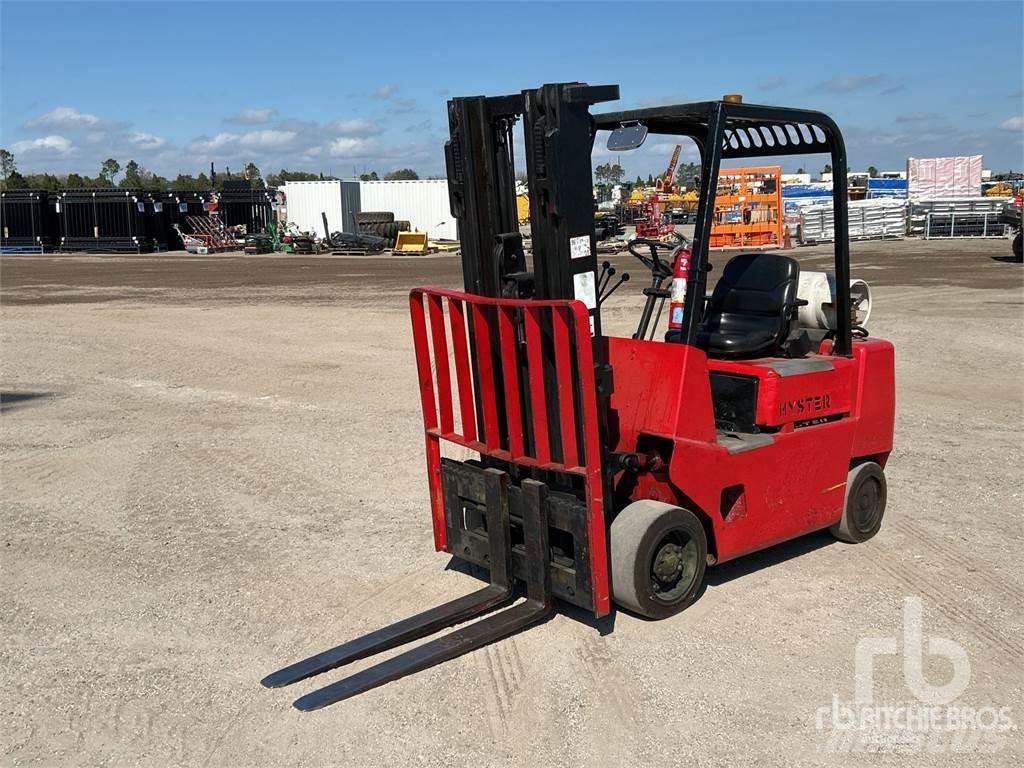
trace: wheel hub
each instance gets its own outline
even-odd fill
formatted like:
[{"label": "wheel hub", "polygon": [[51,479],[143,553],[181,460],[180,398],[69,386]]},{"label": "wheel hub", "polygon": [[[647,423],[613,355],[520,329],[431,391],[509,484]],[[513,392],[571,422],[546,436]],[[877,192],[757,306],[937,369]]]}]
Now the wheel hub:
[{"label": "wheel hub", "polygon": [[653,573],[657,580],[663,583],[670,583],[678,578],[683,571],[684,555],[682,547],[674,543],[665,543],[657,553],[653,566]]},{"label": "wheel hub", "polygon": [[880,513],[880,491],[877,482],[865,482],[861,487],[854,501],[854,523],[862,531],[870,530],[875,524]]}]

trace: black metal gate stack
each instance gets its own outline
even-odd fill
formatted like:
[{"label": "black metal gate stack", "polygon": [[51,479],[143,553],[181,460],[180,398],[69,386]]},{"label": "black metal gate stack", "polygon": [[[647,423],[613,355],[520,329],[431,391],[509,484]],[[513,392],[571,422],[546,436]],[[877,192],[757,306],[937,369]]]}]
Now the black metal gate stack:
[{"label": "black metal gate stack", "polygon": [[[195,191],[165,191],[158,193],[154,193],[153,214],[151,235],[154,242],[169,250],[183,249],[184,245],[178,232],[175,227],[182,227],[187,234],[190,230],[186,223],[186,216],[201,216],[206,214],[207,193]],[[157,203],[161,210],[156,212]]]},{"label": "black metal gate stack", "polygon": [[218,211],[221,220],[226,227],[244,225],[247,233],[252,234],[263,232],[268,224],[273,222],[273,202],[276,196],[276,190],[258,189],[225,183],[224,187],[218,193]]},{"label": "black metal gate stack", "polygon": [[56,210],[59,221],[60,251],[138,252],[152,251],[153,241],[147,229],[148,219],[146,194],[138,190],[103,189],[99,190],[64,190],[58,197]]},{"label": "black metal gate stack", "polygon": [[55,226],[51,207],[48,201],[48,192],[44,190],[7,190],[0,193],[0,246],[6,252],[31,251],[41,252],[54,244]]}]

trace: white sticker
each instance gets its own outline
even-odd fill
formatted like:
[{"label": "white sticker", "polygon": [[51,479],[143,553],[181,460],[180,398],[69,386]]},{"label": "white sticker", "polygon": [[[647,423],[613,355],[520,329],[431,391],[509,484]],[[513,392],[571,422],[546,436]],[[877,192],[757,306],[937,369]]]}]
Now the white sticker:
[{"label": "white sticker", "polygon": [[574,297],[585,304],[589,310],[596,309],[597,305],[596,296],[596,280],[594,272],[584,272],[573,275],[574,287]]},{"label": "white sticker", "polygon": [[570,253],[572,259],[589,257],[591,255],[590,242],[590,235],[583,235],[570,238]]}]

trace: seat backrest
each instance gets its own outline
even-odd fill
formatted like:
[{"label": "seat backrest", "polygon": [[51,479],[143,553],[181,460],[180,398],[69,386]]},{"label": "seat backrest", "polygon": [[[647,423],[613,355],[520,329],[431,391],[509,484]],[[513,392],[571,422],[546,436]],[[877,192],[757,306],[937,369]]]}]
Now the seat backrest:
[{"label": "seat backrest", "polygon": [[700,331],[709,352],[743,356],[770,355],[779,353],[788,337],[796,314],[800,265],[790,257],[775,253],[751,253],[734,256],[726,265],[709,301]]}]

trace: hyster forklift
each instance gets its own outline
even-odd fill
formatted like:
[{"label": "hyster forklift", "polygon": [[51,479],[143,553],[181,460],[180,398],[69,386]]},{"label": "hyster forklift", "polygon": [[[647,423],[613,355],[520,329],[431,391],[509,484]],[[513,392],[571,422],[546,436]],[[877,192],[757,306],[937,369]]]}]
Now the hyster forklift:
[{"label": "hyster forklift", "polygon": [[[892,447],[894,412],[894,350],[889,342],[867,336],[850,289],[845,146],[837,124],[820,112],[745,104],[735,99],[593,114],[592,105],[619,99],[618,87],[561,82],[507,96],[455,98],[448,103],[450,138],[445,147],[452,214],[459,220],[465,291],[420,287],[411,292],[410,307],[422,410],[435,548],[489,571],[489,586],[277,671],[261,681],[268,687],[287,685],[474,619],[523,597],[521,601],[308,694],[294,702],[299,710],[318,709],[496,641],[553,615],[556,598],[605,617],[613,604],[646,618],[661,619],[681,611],[696,598],[707,567],[825,528],[846,542],[864,542],[879,530],[886,502],[884,467]],[[594,238],[591,155],[595,139],[604,130],[614,152],[638,146],[648,133],[691,137],[702,152],[700,198],[693,241],[632,241],[628,249],[651,274],[638,330],[630,339],[603,334],[600,304],[618,285],[607,266],[599,277]],[[779,252],[740,253],[729,258],[708,296],[708,247],[721,160],[828,152],[834,173],[835,274],[828,276],[825,302],[814,308],[801,295],[800,264]],[[512,129],[521,120],[525,137],[532,248],[528,254],[517,221]],[[657,335],[654,306],[672,300],[668,333]],[[460,449],[470,460],[441,457],[447,443]]]}]

